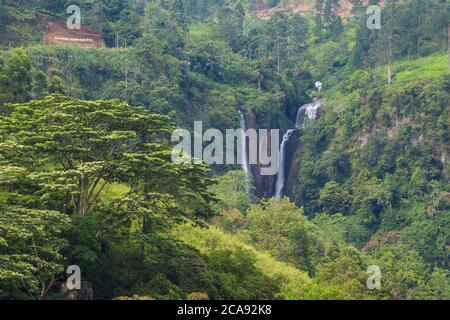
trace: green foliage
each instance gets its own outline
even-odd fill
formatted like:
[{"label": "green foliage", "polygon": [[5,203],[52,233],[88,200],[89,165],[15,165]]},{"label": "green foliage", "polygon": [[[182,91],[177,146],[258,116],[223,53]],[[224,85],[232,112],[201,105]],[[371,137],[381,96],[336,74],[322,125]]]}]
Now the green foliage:
[{"label": "green foliage", "polygon": [[[261,293],[273,286],[275,280],[279,291],[271,292],[281,299],[299,299],[303,298],[303,290],[310,280],[307,275],[291,265],[278,261],[268,254],[255,250],[255,248],[239,240],[237,236],[230,235],[223,232],[215,227],[211,227],[207,229],[195,227],[191,225],[184,225],[177,228],[174,232],[177,238],[188,244],[193,246],[199,250],[204,254],[208,255],[214,252],[227,252],[230,256],[230,250],[233,252],[239,251],[241,255],[249,255],[246,259],[254,262],[255,266],[247,266],[243,266],[244,270],[252,270],[256,267],[264,277],[260,275],[256,277],[262,280],[268,277],[272,280],[265,283],[259,283],[263,291],[256,290],[255,292]],[[240,284],[236,284],[240,293],[245,293]],[[236,279],[232,274],[224,275],[230,279]],[[235,256],[234,260],[239,261]],[[228,259],[226,257],[221,259]],[[225,266],[219,268],[226,268]]]},{"label": "green foliage", "polygon": [[[440,202],[440,190],[447,190],[444,165],[439,155],[432,152],[430,146],[434,146],[445,153],[446,147],[448,121],[442,119],[448,117],[448,93],[440,82],[426,84],[424,88],[415,83],[389,88],[377,88],[377,83],[369,84],[366,71],[358,71],[353,76],[347,89],[351,93],[344,108],[329,109],[322,119],[307,128],[301,139],[307,151],[302,156],[302,164],[299,174],[299,204],[305,204],[305,211],[311,215],[322,210],[330,214],[341,213],[346,214],[347,233],[346,238],[361,247],[381,225],[389,230],[399,230],[418,220],[419,216],[412,215],[412,204],[419,208],[421,202],[430,209],[421,209],[425,216],[428,210],[435,212],[436,204]],[[442,261],[436,248],[429,252],[434,252],[435,261]],[[427,235],[422,238],[436,242],[436,236]],[[420,250],[428,262],[425,251]],[[442,221],[436,223],[443,227]],[[430,200],[431,192],[434,200]],[[442,239],[449,238],[444,235]]]},{"label": "green foliage", "polygon": [[341,17],[336,13],[340,6],[340,2],[337,0],[316,0],[315,3],[316,14],[315,19],[315,36],[321,39],[329,37],[335,38],[343,31],[343,27]]},{"label": "green foliage", "polygon": [[61,249],[67,244],[60,234],[69,227],[70,219],[66,215],[53,211],[29,209],[13,206],[1,205],[0,211],[0,297],[7,299],[14,296],[29,299],[43,299],[51,289],[57,279],[58,275],[64,272],[64,258],[61,253]]},{"label": "green foliage", "polygon": [[[137,294],[172,299],[184,298],[187,292],[203,291],[207,286],[192,281],[197,272],[190,276],[181,273],[190,272],[191,260],[183,267],[179,261],[184,254],[189,259],[199,259],[196,252],[188,253],[189,249],[178,246],[166,233],[169,228],[186,218],[199,221],[212,215],[211,196],[208,189],[212,182],[205,167],[201,165],[175,165],[170,161],[171,151],[166,134],[173,128],[167,117],[148,113],[145,109],[114,101],[85,101],[54,94],[43,99],[22,104],[9,105],[9,115],[1,117],[2,148],[1,159],[1,200],[6,205],[0,216],[3,222],[0,235],[3,264],[1,274],[6,280],[0,287],[6,296],[18,297],[25,293],[41,299],[54,292],[53,284],[62,271],[64,258],[80,265],[98,290],[98,298]],[[167,257],[176,256],[178,269],[170,265],[173,260]],[[154,271],[144,274],[135,273],[143,268]],[[160,241],[166,241],[168,246],[161,249]],[[10,203],[31,208],[10,207]],[[154,255],[162,251],[169,256]],[[41,210],[39,208],[51,208],[56,211]],[[74,218],[70,226],[68,215]],[[126,267],[120,261],[131,262]],[[109,196],[104,195],[105,190],[110,190]],[[19,281],[24,284],[18,286],[13,284]],[[111,193],[113,186],[118,191]]]},{"label": "green foliage", "polygon": [[[316,0],[316,17],[281,11],[264,20],[248,14],[254,10],[254,1],[178,1],[93,0],[82,4],[83,22],[102,32],[109,49],[31,46],[40,42],[45,21],[36,10],[64,16],[67,1],[0,1],[0,45],[5,51],[0,53],[0,298],[48,298],[58,294],[55,282],[64,281],[64,267],[76,263],[94,289],[95,298],[131,297],[141,299],[449,299],[449,263],[448,143],[450,83],[447,52],[448,1],[430,0],[395,1],[384,5],[381,30],[368,30],[364,14],[343,25],[338,0]],[[291,193],[296,204],[287,201],[249,199],[250,180],[241,172],[228,167],[208,169],[202,165],[173,165],[168,137],[176,125],[190,129],[194,120],[203,120],[204,126],[222,130],[239,127],[238,110],[244,111],[252,128],[293,128],[298,108],[313,97],[324,98],[326,103],[319,119],[303,127],[296,168],[290,172],[297,180]],[[382,290],[368,291],[365,284],[369,264],[379,265],[382,272]],[[322,80],[325,89],[319,93],[314,90],[314,80]],[[364,12],[363,2],[354,0],[354,12]],[[275,0],[266,2],[269,8],[286,4]],[[212,173],[220,174],[217,185],[213,185]],[[390,74],[390,86],[386,85],[386,69]],[[5,50],[23,44],[25,48]],[[210,220],[216,210],[222,214]]]},{"label": "green foliage", "polygon": [[[143,152],[151,150],[142,145],[142,140],[150,139],[170,129],[168,122],[164,117],[147,115],[141,110],[115,102],[89,102],[58,96],[50,96],[44,100],[31,102],[27,104],[12,106],[13,110],[10,116],[1,118],[1,122],[5,158],[15,160],[15,165],[20,165],[30,170],[30,178],[42,186],[44,197],[49,197],[52,192],[57,190],[65,195],[64,207],[79,215],[85,215],[93,209],[97,202],[99,194],[108,183],[127,180],[132,174],[133,159],[142,154],[137,152],[133,155],[131,148],[140,147]],[[18,146],[24,152],[19,155],[13,146]],[[97,124],[101,116],[101,125]],[[40,167],[35,165],[41,163]]]},{"label": "green foliage", "polygon": [[420,292],[416,293],[416,298],[423,300],[450,300],[450,292],[448,284],[449,278],[449,274],[448,270],[444,270],[442,269],[436,268],[436,270],[432,273],[427,282],[425,286],[421,288]]},{"label": "green foliage", "polygon": [[32,86],[32,82],[31,63],[25,52],[21,49],[15,49],[12,53],[11,57],[7,60],[3,68],[0,73],[0,102],[26,102],[30,97],[30,93]]},{"label": "green foliage", "polygon": [[38,99],[48,94],[48,82],[46,74],[42,71],[38,71],[34,77],[33,88],[33,97],[38,98]]},{"label": "green foliage", "polygon": [[320,201],[320,205],[325,212],[332,214],[340,213],[344,214],[348,212],[350,208],[351,200],[351,196],[346,190],[342,190],[342,186],[340,186],[334,181],[329,181],[320,192],[320,196],[319,201]]},{"label": "green foliage", "polygon": [[229,250],[221,251],[213,251],[209,256],[210,266],[212,270],[212,275],[215,280],[216,295],[210,298],[216,299],[219,298],[229,300],[257,300],[272,299],[275,297],[275,293],[279,290],[277,282],[262,273],[255,267],[256,259],[252,253],[239,248],[234,251]]},{"label": "green foliage", "polygon": [[218,178],[218,183],[211,187],[211,192],[215,194],[217,198],[220,202],[220,207],[231,208],[235,208],[239,209],[243,213],[245,213],[249,207],[250,203],[250,197],[248,193],[251,183],[244,171],[235,171],[230,171],[223,176]]},{"label": "green foliage", "polygon": [[357,66],[366,66],[378,63],[384,64],[402,57],[418,57],[442,50],[447,38],[447,33],[442,31],[448,29],[449,9],[449,3],[445,1],[433,0],[429,1],[421,0],[413,0],[401,5],[395,2],[386,5],[381,14],[383,27],[379,30],[373,32],[366,27],[366,21],[367,17],[363,16],[358,31],[353,63]]},{"label": "green foliage", "polygon": [[[317,267],[317,273],[313,283],[306,289],[307,293],[307,297],[314,297],[321,300],[364,300],[377,298],[366,287],[367,274],[363,271],[364,263],[360,253],[355,248],[347,248],[331,261],[322,264]],[[318,286],[321,283],[327,285]]]},{"label": "green foliage", "polygon": [[65,91],[63,83],[61,78],[57,76],[53,76],[50,81],[49,85],[48,86],[48,92],[51,94],[65,94]]},{"label": "green foliage", "polygon": [[272,252],[276,257],[293,263],[299,266],[301,270],[306,270],[311,273],[313,272],[315,256],[314,257],[316,239],[313,233],[314,227],[306,218],[301,211],[286,199],[279,204],[275,198],[254,206],[248,211],[248,228],[251,238],[251,242],[258,248]]},{"label": "green foliage", "polygon": [[425,284],[425,279],[428,272],[426,265],[416,251],[409,249],[401,244],[396,246],[388,246],[384,247],[378,252],[374,254],[374,264],[379,265],[384,275],[382,278],[382,289],[395,299],[413,299]]}]

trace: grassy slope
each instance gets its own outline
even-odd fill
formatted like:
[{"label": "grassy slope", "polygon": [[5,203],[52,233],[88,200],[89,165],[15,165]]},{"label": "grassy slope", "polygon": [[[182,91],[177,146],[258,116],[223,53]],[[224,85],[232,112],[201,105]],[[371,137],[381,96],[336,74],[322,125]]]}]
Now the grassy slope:
[{"label": "grassy slope", "polygon": [[[394,87],[400,87],[410,82],[417,81],[431,81],[436,80],[450,73],[448,66],[448,58],[447,54],[439,53],[433,55],[411,60],[404,60],[398,61],[393,64],[393,81],[391,85]],[[342,94],[339,87],[334,87],[323,92],[324,97],[328,105],[338,105],[342,106],[346,104],[348,96]],[[381,66],[368,71],[373,73],[380,79],[386,79],[385,85],[387,86],[387,66]]]},{"label": "grassy slope", "polygon": [[413,60],[400,61],[394,65],[394,84],[399,84],[411,81],[429,80],[433,80],[441,77],[445,75],[450,73],[448,66],[448,56],[444,54],[438,54],[430,56]]},{"label": "grassy slope", "polygon": [[268,254],[258,251],[254,248],[244,243],[231,234],[226,234],[219,229],[212,226],[207,229],[186,224],[174,230],[175,236],[184,242],[196,248],[202,253],[207,254],[215,250],[222,249],[231,249],[242,248],[251,251],[255,256],[257,260],[256,266],[269,277],[279,279],[281,283],[281,295],[283,299],[294,300],[302,299],[305,286],[311,281],[307,274],[288,264],[277,260]]},{"label": "grassy slope", "polygon": [[[225,233],[215,226],[211,226],[208,228],[197,227],[190,224],[184,224],[174,229],[173,232],[175,237],[198,250],[202,253],[207,255],[214,250],[222,250],[226,249],[233,250],[239,248],[247,250],[253,253],[257,260],[256,266],[266,275],[272,278],[279,279],[281,286],[280,294],[282,299],[293,300],[297,300],[302,299],[305,286],[310,283],[311,280],[307,274],[293,266],[275,259],[270,254],[258,251],[253,247],[239,240],[237,236]],[[122,184],[111,184],[102,194],[102,201],[106,202],[112,200],[118,196],[122,196],[128,192],[128,187]]]}]

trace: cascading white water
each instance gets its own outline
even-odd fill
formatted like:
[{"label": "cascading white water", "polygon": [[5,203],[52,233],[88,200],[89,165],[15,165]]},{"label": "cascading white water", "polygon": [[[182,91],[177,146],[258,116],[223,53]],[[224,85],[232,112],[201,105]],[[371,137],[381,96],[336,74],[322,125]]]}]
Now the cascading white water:
[{"label": "cascading white water", "polygon": [[[275,196],[278,200],[283,196],[284,192],[285,185],[286,171],[286,163],[285,159],[286,155],[286,148],[290,139],[295,131],[295,129],[291,129],[284,135],[280,150],[279,169],[276,182]],[[304,126],[305,122],[305,114],[307,119],[311,121],[316,120],[319,114],[319,110],[323,105],[323,100],[315,100],[313,103],[307,104],[299,108],[297,115],[296,122],[296,128],[300,129]]]},{"label": "cascading white water", "polygon": [[305,122],[304,116],[306,115],[307,119],[312,121],[317,119],[319,112],[320,108],[324,105],[322,100],[315,100],[313,103],[307,104],[301,107],[299,110],[297,114],[296,124],[296,128],[300,129],[304,124]]},{"label": "cascading white water", "polygon": [[286,154],[285,149],[292,135],[295,130],[291,129],[292,130],[288,130],[286,134],[284,135],[280,150],[279,168],[277,177],[276,186],[275,196],[278,200],[279,199],[283,196],[284,187],[285,183],[285,156]]},{"label": "cascading white water", "polygon": [[247,154],[247,140],[245,134],[247,130],[244,115],[241,111],[239,111],[240,117],[241,128],[243,131],[243,139],[241,139],[241,146],[240,146],[242,151],[241,154],[241,160],[242,168],[247,175],[249,175],[250,171],[249,166]]}]

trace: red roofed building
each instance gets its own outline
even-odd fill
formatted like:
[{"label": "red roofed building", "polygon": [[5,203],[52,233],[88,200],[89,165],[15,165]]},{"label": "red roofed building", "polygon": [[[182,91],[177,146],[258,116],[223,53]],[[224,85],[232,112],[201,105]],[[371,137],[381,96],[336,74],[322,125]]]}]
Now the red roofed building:
[{"label": "red roofed building", "polygon": [[106,46],[103,38],[102,34],[84,25],[81,25],[81,29],[69,29],[65,19],[56,19],[58,20],[48,21],[43,39],[44,45],[75,45],[83,47],[98,48],[102,48]]}]

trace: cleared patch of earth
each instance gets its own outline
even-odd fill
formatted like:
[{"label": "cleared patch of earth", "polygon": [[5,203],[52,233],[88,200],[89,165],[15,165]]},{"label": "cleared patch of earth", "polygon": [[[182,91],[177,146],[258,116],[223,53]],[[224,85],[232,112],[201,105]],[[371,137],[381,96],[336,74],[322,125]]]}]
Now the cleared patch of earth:
[{"label": "cleared patch of earth", "polygon": [[[268,19],[275,14],[281,12],[290,12],[299,13],[303,15],[310,14],[314,14],[318,12],[315,9],[315,0],[290,0],[286,5],[272,8],[267,8],[264,0],[257,0],[257,11],[256,16],[262,19]],[[355,13],[352,12],[353,4],[348,0],[340,0],[340,6],[336,9],[336,13],[340,15],[342,18],[347,19]],[[366,0],[362,5],[368,5],[368,0]],[[385,1],[380,1],[380,5],[383,6]]]}]

